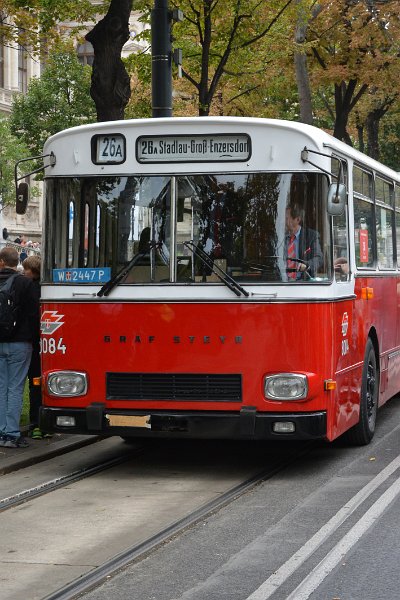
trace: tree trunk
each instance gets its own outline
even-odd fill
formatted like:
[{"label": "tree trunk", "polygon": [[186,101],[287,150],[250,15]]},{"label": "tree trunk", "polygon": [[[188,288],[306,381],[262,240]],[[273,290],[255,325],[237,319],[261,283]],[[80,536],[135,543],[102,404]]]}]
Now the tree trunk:
[{"label": "tree trunk", "polygon": [[381,121],[398,97],[398,95],[395,91],[394,95],[386,97],[381,101],[380,105],[369,112],[366,119],[367,139],[367,154],[378,161],[380,157],[379,130]]},{"label": "tree trunk", "polygon": [[364,129],[362,125],[361,124],[357,124],[356,129],[357,127],[358,139],[358,149],[362,152],[366,151],[365,150],[364,135]]},{"label": "tree trunk", "polygon": [[95,102],[98,121],[110,121],[124,118],[124,110],[129,100],[131,92],[130,87],[130,79],[121,59],[122,48],[129,38],[129,19],[132,6],[132,0],[112,0],[108,12],[84,38],[94,46],[94,58],[91,87],[91,96]]},{"label": "tree trunk", "polygon": [[[312,101],[310,84],[307,66],[307,55],[303,52],[294,52],[294,59],[296,78],[299,98],[300,110],[300,121],[312,125],[313,121]],[[295,34],[295,40],[296,44],[304,44],[306,40],[307,29],[308,25],[304,11],[300,9]],[[299,0],[297,0],[297,4],[299,5]]]},{"label": "tree trunk", "polygon": [[311,94],[310,85],[307,67],[307,58],[305,54],[295,53],[294,58],[297,85],[299,98],[300,110],[300,122],[312,125],[313,123],[313,118]]},{"label": "tree trunk", "polygon": [[368,84],[362,84],[356,93],[358,82],[354,79],[347,82],[343,81],[339,84],[335,84],[334,88],[335,104],[335,122],[333,135],[338,139],[343,141],[351,146],[353,145],[350,136],[347,131],[347,127],[350,114],[359,100],[364,95],[368,88]]},{"label": "tree trunk", "polygon": [[366,120],[367,142],[367,154],[374,159],[379,160],[380,151],[379,144],[379,129],[380,121],[382,117],[382,113],[379,109],[377,110],[372,110],[367,116]]}]

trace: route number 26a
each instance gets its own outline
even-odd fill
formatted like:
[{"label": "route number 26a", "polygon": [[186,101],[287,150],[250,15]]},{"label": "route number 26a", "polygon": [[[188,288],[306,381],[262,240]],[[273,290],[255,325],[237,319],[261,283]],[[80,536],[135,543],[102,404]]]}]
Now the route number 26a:
[{"label": "route number 26a", "polygon": [[43,354],[49,353],[54,354],[57,352],[61,352],[62,354],[66,354],[66,347],[63,343],[63,338],[57,339],[50,337],[52,338],[42,338],[40,341],[40,352]]}]

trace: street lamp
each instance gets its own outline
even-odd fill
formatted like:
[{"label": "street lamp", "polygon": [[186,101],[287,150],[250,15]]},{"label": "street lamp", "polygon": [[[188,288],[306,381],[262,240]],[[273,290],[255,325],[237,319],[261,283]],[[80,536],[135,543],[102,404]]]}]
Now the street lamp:
[{"label": "street lamp", "polygon": [[177,9],[170,11],[168,7],[168,0],[155,0],[153,9],[151,13],[151,36],[152,58],[152,116],[156,118],[161,117],[172,117],[172,46],[171,25],[172,21],[183,21],[183,12]]}]

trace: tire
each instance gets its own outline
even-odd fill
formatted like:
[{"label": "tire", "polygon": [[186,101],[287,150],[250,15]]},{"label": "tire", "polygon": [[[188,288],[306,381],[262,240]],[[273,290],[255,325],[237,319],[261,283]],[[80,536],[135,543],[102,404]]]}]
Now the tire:
[{"label": "tire", "polygon": [[359,422],[347,432],[347,440],[353,445],[361,446],[369,444],[373,437],[375,432],[378,405],[379,389],[379,373],[375,350],[371,338],[368,338],[366,346],[362,377],[360,400],[360,411]]}]

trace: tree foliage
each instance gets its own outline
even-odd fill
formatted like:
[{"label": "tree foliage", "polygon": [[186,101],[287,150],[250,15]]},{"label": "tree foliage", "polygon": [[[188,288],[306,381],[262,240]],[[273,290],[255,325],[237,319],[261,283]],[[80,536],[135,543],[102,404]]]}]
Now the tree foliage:
[{"label": "tree foliage", "polygon": [[[250,95],[252,91],[261,90],[266,66],[269,62],[269,55],[265,56],[264,51],[267,46],[262,44],[263,40],[270,39],[274,31],[274,40],[270,45],[275,46],[273,53],[277,55],[284,45],[279,47],[284,19],[294,5],[294,0],[272,0],[267,3],[254,0],[182,0],[178,4],[185,16],[184,22],[173,25],[174,47],[180,47],[183,51],[183,81],[175,82],[176,99],[174,103],[178,108],[178,114],[195,112],[201,116],[225,113],[226,103],[232,103],[227,111],[233,112],[234,99],[243,98]],[[149,13],[153,3],[148,0],[142,0],[140,7],[149,20]]]},{"label": "tree foliage", "polygon": [[32,53],[44,55],[55,43],[59,42],[63,32],[60,23],[67,22],[72,25],[68,26],[77,32],[81,25],[89,20],[93,20],[94,16],[107,10],[109,0],[104,0],[104,2],[94,3],[89,0],[0,0],[0,35],[4,43],[18,43]]},{"label": "tree foliage", "polygon": [[65,128],[92,122],[96,120],[96,113],[94,104],[89,95],[91,71],[90,67],[82,66],[79,62],[72,46],[67,44],[61,46],[49,56],[48,62],[40,79],[34,78],[30,81],[26,95],[19,95],[14,97],[10,122],[13,133],[23,140],[32,155],[41,155],[44,143],[48,137]]},{"label": "tree foliage", "polygon": [[[183,49],[183,79],[178,79],[174,70],[174,115],[243,115],[284,118],[310,121],[376,157],[385,157],[398,145],[400,110],[398,83],[400,76],[400,2],[395,0],[225,0],[170,0],[170,8],[180,8],[185,14],[184,22],[173,25],[173,45]],[[10,15],[2,33],[11,34],[34,48],[45,41],[51,40],[57,21],[64,20],[82,22],[95,13],[107,12],[110,1],[94,5],[88,0],[0,0],[0,13]],[[149,52],[130,56],[126,63],[131,76],[132,93],[125,115],[133,118],[151,116],[151,58]],[[154,0],[135,0],[134,9],[143,13],[143,19],[149,22]],[[45,123],[45,133],[41,139],[47,136],[51,128]],[[150,30],[141,35],[150,39]],[[39,135],[35,130],[31,139]]]},{"label": "tree foliage", "polygon": [[318,13],[316,17],[312,14],[312,3],[308,2],[309,6],[308,40],[310,54],[315,58],[311,70],[311,76],[314,92],[318,91],[324,101],[326,111],[331,115],[333,134],[338,138],[352,144],[352,136],[348,129],[352,118],[357,109],[359,118],[362,113],[367,120],[368,111],[367,107],[371,104],[371,96],[377,94],[388,99],[396,88],[400,72],[400,62],[398,42],[400,38],[400,3],[396,0],[320,0]]},{"label": "tree foliage", "polygon": [[[1,141],[0,148],[0,211],[6,205],[15,203],[14,167],[17,161],[27,156],[28,152],[27,148],[23,142],[14,135],[11,131],[9,120],[5,118],[0,118],[0,137]],[[26,163],[28,171],[30,168],[30,163]]]}]

